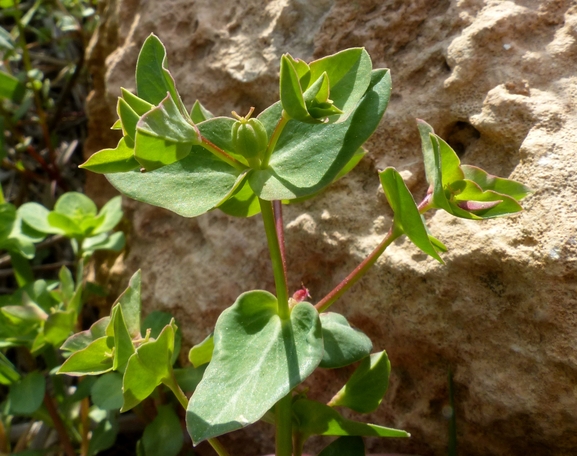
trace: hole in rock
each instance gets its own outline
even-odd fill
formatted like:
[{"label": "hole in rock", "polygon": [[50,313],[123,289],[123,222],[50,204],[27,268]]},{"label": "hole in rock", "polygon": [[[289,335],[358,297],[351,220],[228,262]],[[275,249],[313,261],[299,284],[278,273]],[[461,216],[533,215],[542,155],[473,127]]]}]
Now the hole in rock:
[{"label": "hole in rock", "polygon": [[446,128],[445,132],[442,136],[455,151],[460,159],[464,156],[467,150],[476,140],[480,138],[480,132],[467,122],[462,121],[458,121]]}]

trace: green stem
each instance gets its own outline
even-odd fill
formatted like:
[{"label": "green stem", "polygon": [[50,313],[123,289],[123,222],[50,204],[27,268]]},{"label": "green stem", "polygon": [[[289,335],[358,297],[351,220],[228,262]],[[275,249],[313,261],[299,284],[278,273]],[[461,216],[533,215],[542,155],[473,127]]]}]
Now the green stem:
[{"label": "green stem", "polygon": [[207,150],[214,154],[218,158],[238,170],[243,171],[248,168],[229,155],[223,150],[214,144],[204,137],[201,136],[202,141],[200,145]]},{"label": "green stem", "polygon": [[[164,384],[170,388],[185,411],[187,410],[189,401],[187,397],[182,390],[178,384],[174,375],[174,372],[171,368],[171,377],[163,381]],[[212,438],[207,440],[208,442],[219,456],[229,456],[228,452],[220,442],[217,438]]]},{"label": "green stem", "polygon": [[[287,320],[291,317],[288,302],[288,293],[286,275],[281,245],[279,239],[275,215],[272,202],[263,200],[259,198],[259,202],[271,258],[276,289],[278,305],[278,314],[282,320]],[[278,402],[275,407],[276,433],[276,456],[292,456],[292,395],[290,392]]]},{"label": "green stem", "polygon": [[290,119],[290,118],[283,109],[281,116],[278,123],[273,132],[268,145],[261,162],[261,169],[266,169],[269,163],[271,155],[275,148],[278,140],[284,128]]},{"label": "green stem", "polygon": [[264,200],[259,198],[259,202],[271,258],[277,295],[278,307],[278,314],[282,320],[286,320],[290,317],[290,313],[288,303],[288,290],[280,243],[277,235],[275,217],[272,202]]},{"label": "green stem", "polygon": [[401,230],[395,229],[394,223],[393,226],[389,231],[383,240],[368,257],[355,268],[347,277],[319,302],[315,306],[319,312],[324,312],[363,276],[375,263],[380,256],[392,242],[402,234]]},{"label": "green stem", "polygon": [[276,429],[275,434],[276,456],[292,456],[292,394],[291,392],[276,403],[275,407],[275,415],[276,419],[275,423]]}]

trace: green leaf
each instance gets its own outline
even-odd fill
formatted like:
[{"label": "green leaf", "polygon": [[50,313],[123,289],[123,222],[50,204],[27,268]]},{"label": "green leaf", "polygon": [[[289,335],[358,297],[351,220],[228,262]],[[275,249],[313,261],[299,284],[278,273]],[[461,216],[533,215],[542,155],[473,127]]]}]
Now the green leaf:
[{"label": "green leaf", "polygon": [[126,326],[121,305],[116,305],[113,310],[111,320],[114,330],[114,347],[113,370],[118,371],[123,373],[130,357],[136,352],[130,335]]},{"label": "green leaf", "polygon": [[36,411],[42,404],[44,398],[46,383],[43,375],[37,371],[29,373],[19,381],[11,385],[8,395],[8,399],[10,404],[10,413],[18,415],[29,415]]},{"label": "green leaf", "polygon": [[118,98],[117,111],[119,118],[120,118],[123,132],[124,135],[127,136],[134,142],[136,136],[136,132],[137,124],[140,119],[140,117],[130,106],[123,98]]},{"label": "green leaf", "polygon": [[425,253],[431,256],[441,263],[443,263],[430,239],[426,228],[412,195],[398,172],[393,168],[388,168],[378,174],[386,197],[394,213],[394,225],[396,229],[401,231],[406,234],[413,243]]},{"label": "green leaf", "polygon": [[94,235],[110,231],[119,223],[122,218],[123,214],[122,207],[122,200],[121,196],[116,196],[108,201],[101,209],[98,215],[100,217],[104,216],[102,222],[93,232]]},{"label": "green leaf", "polygon": [[20,380],[21,377],[14,366],[10,361],[4,354],[0,352],[0,384],[5,385],[10,385]]},{"label": "green leaf", "polygon": [[49,315],[44,325],[44,337],[46,342],[51,344],[56,347],[59,347],[70,335],[73,331],[77,320],[77,313],[73,310],[66,311],[57,311]]},{"label": "green leaf", "polygon": [[73,220],[69,217],[63,214],[57,212],[51,211],[48,215],[47,219],[49,224],[56,230],[58,230],[67,237],[72,238],[79,237],[83,237],[84,232],[78,224]]},{"label": "green leaf", "polygon": [[11,100],[16,103],[21,102],[24,96],[26,89],[25,85],[21,83],[18,79],[4,72],[0,71],[0,98],[6,98]]},{"label": "green leaf", "polygon": [[390,364],[386,352],[383,351],[378,353],[372,354],[369,358],[365,358],[342,389],[332,398],[328,405],[333,407],[336,406],[344,406],[360,413],[371,413],[379,406],[388,387],[390,371]]},{"label": "green leaf", "polygon": [[110,323],[111,317],[107,316],[95,322],[88,330],[82,331],[71,336],[67,339],[61,347],[61,350],[69,352],[75,352],[87,348],[90,344],[96,340],[106,336],[106,329]]},{"label": "green leaf", "polygon": [[306,399],[299,399],[293,403],[293,414],[295,421],[292,428],[306,438],[315,435],[340,436],[360,436],[383,437],[408,437],[411,435],[404,431],[371,424],[362,423],[350,420],[343,417],[334,409],[324,404]]},{"label": "green leaf", "polygon": [[483,170],[477,167],[468,165],[461,165],[462,170],[464,175],[464,179],[470,180],[476,183],[483,191],[491,190],[495,192],[509,196],[519,201],[532,193],[532,190],[523,184],[513,180],[497,177],[489,174]]},{"label": "green leaf", "polygon": [[299,80],[300,78],[287,55],[281,56],[280,77],[280,99],[284,110],[290,118],[294,119],[301,122],[317,122],[309,114],[305,102],[302,89]]},{"label": "green leaf", "polygon": [[72,298],[74,294],[75,289],[74,282],[72,275],[70,271],[66,266],[62,266],[59,272],[60,289],[62,297],[62,301],[67,304]]},{"label": "green leaf", "polygon": [[[383,115],[389,99],[391,88],[390,73],[386,70],[374,70],[372,74],[371,84],[357,106],[343,123],[327,124],[307,124],[295,121],[289,121],[281,134],[270,160],[269,168],[264,170],[253,170],[249,176],[250,185],[257,195],[265,200],[290,199],[311,195],[328,186],[353,157],[358,149],[373,133]],[[262,115],[266,129],[272,123],[269,117],[275,110]]]},{"label": "green leaf", "polygon": [[202,365],[209,363],[211,361],[214,349],[214,337],[212,332],[210,335],[205,338],[202,342],[192,347],[189,352],[189,360],[194,367],[197,368]]},{"label": "green leaf", "polygon": [[155,456],[159,455],[168,456],[176,456],[180,451],[184,442],[183,435],[179,419],[171,405],[164,405],[157,408],[158,413],[154,420],[145,428],[140,443],[145,456]]},{"label": "green leaf", "polygon": [[202,367],[197,368],[190,366],[184,368],[178,369],[174,369],[174,375],[177,383],[181,389],[185,392],[193,392],[196,388],[198,384],[202,379],[207,365],[200,366]]},{"label": "green leaf", "polygon": [[119,410],[122,406],[123,402],[122,387],[122,383],[123,379],[121,374],[116,372],[110,372],[98,378],[92,387],[91,392],[91,397],[94,404],[102,410]]},{"label": "green leaf", "polygon": [[311,374],[322,358],[323,351],[320,321],[316,309],[308,303],[302,302],[293,307],[289,320],[282,321],[277,313],[277,298],[265,291],[252,291],[240,295],[236,302],[221,314],[216,324],[214,334],[214,353],[202,379],[190,401],[187,412],[187,427],[195,445],[204,440],[239,429],[257,421],[277,402]]},{"label": "green leaf", "polygon": [[499,193],[490,190],[484,191],[474,182],[469,180],[461,180],[453,183],[450,188],[453,193],[451,201],[451,205],[468,211],[471,216],[482,219],[497,217],[512,214],[522,210],[520,204],[512,197]]},{"label": "green leaf", "polygon": [[[119,297],[115,303],[119,305],[122,309],[123,316],[128,332],[133,339],[139,337],[141,334],[140,326],[141,306],[141,270],[139,269],[131,277],[127,288]],[[151,334],[152,337],[157,337],[161,329],[153,335]],[[161,326],[164,327],[166,323]],[[171,320],[169,319],[167,323]]]},{"label": "green leaf", "polygon": [[[154,105],[133,94],[129,91],[121,87],[122,98],[139,117],[143,115],[152,109]],[[166,91],[163,97],[166,96]]]},{"label": "green leaf", "polygon": [[125,238],[124,233],[119,231],[109,235],[106,233],[102,233],[96,236],[85,239],[82,244],[82,249],[85,256],[89,256],[98,250],[109,250],[117,252],[121,251],[125,245]]},{"label": "green leaf", "polygon": [[98,423],[97,427],[92,431],[92,435],[89,441],[89,445],[87,455],[92,456],[100,452],[108,449],[112,447],[116,441],[119,428],[117,421],[114,414],[110,413]]},{"label": "green leaf", "polygon": [[172,98],[167,94],[163,101],[157,106],[141,117],[136,128],[135,153],[136,159],[148,172],[183,159],[191,152],[191,146],[201,144],[200,132],[188,119],[182,116]]},{"label": "green leaf", "polygon": [[[154,311],[147,315],[142,323],[141,328],[141,333],[142,337],[146,337],[149,329],[150,331],[149,336],[156,339],[167,324],[168,326],[174,318],[171,313],[159,311]],[[180,351],[182,336],[181,331],[175,326],[175,331],[174,349],[172,363],[173,365],[176,360]]]},{"label": "green leaf", "polygon": [[97,208],[95,203],[90,198],[83,194],[78,192],[67,192],[60,197],[55,204],[54,211],[64,215],[75,221],[81,220],[87,217],[96,217],[97,213]]},{"label": "green leaf", "polygon": [[113,367],[113,362],[112,337],[104,336],[93,341],[85,348],[75,351],[61,366],[57,373],[60,374],[65,374],[73,376],[94,375],[102,374],[111,371]]},{"label": "green leaf", "polygon": [[127,145],[126,138],[122,138],[115,149],[104,149],[94,154],[85,162],[78,167],[97,173],[103,174],[128,172],[138,168],[139,169],[140,165],[134,157],[134,148]]},{"label": "green leaf", "polygon": [[167,69],[166,49],[159,39],[152,33],[145,41],[139,53],[136,69],[136,79],[137,93],[139,97],[154,105],[159,105],[168,93],[183,115],[187,114],[181,99],[176,89],[173,77]]},{"label": "green leaf", "polygon": [[310,81],[316,81],[323,73],[327,73],[330,84],[330,98],[336,107],[345,112],[345,114],[353,110],[369,86],[371,79],[372,62],[369,55],[364,48],[351,48],[315,61],[310,63]]},{"label": "green leaf", "polygon": [[364,443],[361,437],[349,436],[343,436],[338,438],[322,450],[318,456],[365,456],[365,448]]},{"label": "green leaf", "polygon": [[237,217],[250,217],[260,213],[260,204],[258,198],[250,186],[248,179],[245,179],[236,189],[234,193],[227,199],[223,203],[218,206],[220,210],[229,215]]},{"label": "green leaf", "polygon": [[169,381],[171,376],[172,359],[174,348],[174,338],[176,330],[176,325],[172,322],[164,328],[156,340],[151,339],[138,347],[135,354],[130,357],[124,374],[123,383],[123,393],[124,401],[121,412],[123,412],[131,409],[151,394],[157,386],[165,381]]},{"label": "green leaf", "polygon": [[209,111],[197,100],[196,100],[191,110],[190,115],[191,118],[194,123],[199,123],[214,117],[214,115]]},{"label": "green leaf", "polygon": [[372,349],[372,343],[366,335],[357,329],[352,328],[344,316],[336,313],[329,312],[320,314],[324,347],[324,351],[323,358],[319,366],[323,368],[337,368],[346,366],[362,359],[368,356]]},{"label": "green leaf", "polygon": [[23,221],[32,228],[41,232],[51,234],[63,234],[64,232],[61,228],[53,227],[48,221],[48,216],[50,211],[38,203],[28,202],[19,207],[18,212],[22,218]]},{"label": "green leaf", "polygon": [[179,161],[151,172],[143,173],[136,171],[107,175],[107,178],[115,188],[130,198],[170,210],[184,217],[195,217],[208,211],[220,203],[236,185],[240,172],[217,158],[211,153],[199,147],[200,150],[195,150],[185,158]]}]

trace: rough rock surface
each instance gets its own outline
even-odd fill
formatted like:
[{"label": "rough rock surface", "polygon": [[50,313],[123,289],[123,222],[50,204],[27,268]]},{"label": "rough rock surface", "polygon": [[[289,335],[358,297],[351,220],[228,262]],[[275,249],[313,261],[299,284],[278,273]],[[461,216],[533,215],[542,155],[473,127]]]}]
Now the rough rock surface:
[{"label": "rough rock surface", "polygon": [[[120,86],[131,88],[138,49],[149,32],[157,33],[168,47],[170,66],[187,106],[199,98],[213,113],[246,112],[251,105],[261,110],[276,100],[278,61],[284,51],[309,60],[352,46],[366,46],[376,67],[391,67],[394,83],[392,100],[381,126],[367,145],[371,153],[352,174],[318,198],[284,210],[291,289],[305,283],[315,299],[323,296],[374,248],[388,228],[391,215],[377,181],[376,169],[395,165],[417,197],[424,195],[424,175],[414,117],[425,119],[458,150],[464,163],[477,164],[492,173],[521,180],[537,190],[524,204],[526,211],[514,217],[480,223],[454,219],[441,212],[429,217],[430,230],[449,247],[444,266],[424,256],[404,240],[394,244],[363,281],[334,306],[375,341],[375,349],[387,349],[394,369],[390,389],[378,412],[369,417],[375,422],[406,429],[414,435],[409,441],[368,441],[371,450],[423,454],[447,454],[448,369],[453,373],[460,453],[470,455],[570,455],[577,447],[577,352],[574,345],[577,326],[577,160],[577,4],[570,0],[318,0],[236,0],[110,0],[90,56],[96,89],[90,101],[91,134],[89,147],[95,150],[115,144],[116,138],[109,131]],[[231,219],[217,211],[195,219],[184,219],[162,210],[126,201],[131,224],[129,250],[124,261],[124,274],[143,268],[145,307],[171,310],[181,323],[187,344],[202,340],[222,309],[230,305],[240,292],[254,288],[274,288],[260,219]],[[231,437],[240,443],[234,454],[259,454],[272,450],[267,427],[253,433],[253,442],[239,432]],[[339,389],[349,372],[321,372],[308,383],[326,400]],[[107,196],[102,180],[91,178],[88,191],[94,196]]]}]

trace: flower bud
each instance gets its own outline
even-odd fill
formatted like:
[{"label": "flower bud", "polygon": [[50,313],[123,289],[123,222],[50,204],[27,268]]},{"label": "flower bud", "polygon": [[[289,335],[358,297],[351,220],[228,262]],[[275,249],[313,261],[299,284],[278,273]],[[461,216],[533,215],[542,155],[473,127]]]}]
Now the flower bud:
[{"label": "flower bud", "polygon": [[268,135],[264,126],[258,119],[250,117],[255,108],[252,108],[246,117],[241,117],[233,111],[233,115],[238,119],[234,124],[232,128],[232,141],[235,151],[245,157],[250,163],[256,159],[260,160],[266,149],[268,144]]}]

